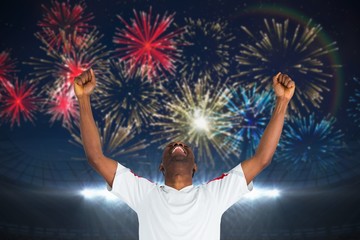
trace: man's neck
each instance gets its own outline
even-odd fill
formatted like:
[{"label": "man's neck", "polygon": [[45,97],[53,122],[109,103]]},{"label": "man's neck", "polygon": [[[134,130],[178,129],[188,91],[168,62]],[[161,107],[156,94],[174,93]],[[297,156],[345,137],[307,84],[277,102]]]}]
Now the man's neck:
[{"label": "man's neck", "polygon": [[192,176],[185,175],[177,175],[173,176],[165,176],[165,185],[166,185],[175,189],[180,190],[188,186],[192,185]]}]

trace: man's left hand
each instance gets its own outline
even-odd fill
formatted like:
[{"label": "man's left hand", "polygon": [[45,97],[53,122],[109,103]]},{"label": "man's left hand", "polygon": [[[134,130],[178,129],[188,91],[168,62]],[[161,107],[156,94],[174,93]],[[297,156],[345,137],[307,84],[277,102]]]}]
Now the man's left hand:
[{"label": "man's left hand", "polygon": [[288,100],[290,100],[294,94],[295,88],[295,82],[287,75],[280,72],[278,74],[273,77],[273,86],[276,96],[276,97],[281,98]]}]

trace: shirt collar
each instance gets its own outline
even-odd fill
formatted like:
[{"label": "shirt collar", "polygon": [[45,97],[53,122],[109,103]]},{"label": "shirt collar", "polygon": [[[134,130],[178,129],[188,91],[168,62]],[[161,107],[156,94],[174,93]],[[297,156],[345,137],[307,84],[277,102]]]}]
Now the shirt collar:
[{"label": "shirt collar", "polygon": [[168,186],[164,184],[164,185],[160,187],[166,192],[172,191],[179,192],[187,192],[191,191],[194,187],[193,185],[190,185],[183,188],[179,190],[176,189],[172,187]]}]

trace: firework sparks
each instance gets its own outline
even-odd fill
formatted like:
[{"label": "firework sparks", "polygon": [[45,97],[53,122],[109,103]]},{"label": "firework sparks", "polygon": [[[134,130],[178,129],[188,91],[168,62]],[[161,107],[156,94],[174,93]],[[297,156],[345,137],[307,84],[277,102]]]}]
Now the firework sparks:
[{"label": "firework sparks", "polygon": [[227,23],[223,21],[208,22],[200,19],[194,20],[190,18],[186,18],[185,20],[187,24],[186,33],[182,35],[181,40],[183,42],[187,45],[184,49],[179,67],[179,71],[183,78],[196,81],[199,79],[204,79],[209,80],[214,79],[218,79],[229,73],[230,63],[230,55],[229,51],[231,50],[230,43],[235,39],[234,35],[226,31]]},{"label": "firework sparks", "polygon": [[225,161],[228,154],[228,147],[222,145],[223,139],[229,134],[228,131],[232,127],[230,114],[224,112],[224,107],[227,102],[226,96],[229,90],[224,87],[216,86],[212,86],[201,81],[195,85],[195,90],[190,90],[192,89],[185,80],[182,84],[176,83],[177,87],[173,89],[175,92],[171,93],[164,90],[167,97],[163,98],[165,110],[164,113],[154,114],[159,119],[151,125],[161,128],[161,131],[154,131],[153,134],[159,136],[156,141],[166,140],[166,142],[179,141],[183,141],[193,145],[198,153],[198,159],[207,163],[214,167],[215,163],[212,152],[213,148]]},{"label": "firework sparks", "polygon": [[266,126],[270,119],[271,115],[271,111],[274,105],[273,96],[272,92],[266,91],[258,92],[256,85],[253,88],[247,89],[240,87],[233,87],[230,91],[230,98],[226,106],[236,117],[233,122],[233,129],[234,133],[227,137],[224,143],[226,145],[230,145],[232,150],[237,152],[241,156],[241,160],[244,160],[254,155],[256,149]]},{"label": "firework sparks", "polygon": [[140,130],[143,125],[147,126],[151,122],[154,120],[153,114],[159,111],[161,107],[160,100],[162,93],[157,85],[158,84],[152,84],[143,77],[139,70],[135,74],[129,75],[124,63],[120,61],[114,61],[112,60],[106,74],[101,74],[98,86],[96,90],[100,94],[94,95],[97,99],[95,107],[105,113],[111,113],[111,116],[114,116],[116,120],[124,123],[127,125],[134,123],[137,129]]},{"label": "firework sparks", "polygon": [[[104,51],[106,47],[101,44],[99,40],[103,37],[96,29],[90,33],[84,36],[83,42],[79,45],[74,45],[71,51],[60,52],[55,50],[48,49],[48,47],[42,47],[40,48],[46,52],[49,59],[45,59],[31,58],[32,62],[25,62],[34,67],[34,72],[32,73],[34,77],[34,81],[39,81],[51,77],[51,79],[55,79],[63,82],[56,82],[55,85],[62,84],[65,79],[65,84],[69,86],[73,84],[75,78],[83,72],[91,67],[95,69],[104,69],[104,59],[109,53],[108,51]],[[48,46],[47,42],[42,40],[44,45]],[[71,45],[70,41],[68,44]]]},{"label": "firework sparks", "polygon": [[[46,79],[52,82],[45,84],[42,89],[49,97],[47,102],[45,112],[51,115],[50,122],[61,121],[64,128],[70,128],[73,120],[78,118],[77,101],[74,95],[72,87],[75,78],[83,72],[91,67],[100,73],[105,67],[104,62],[105,57],[109,55],[109,51],[105,51],[106,46],[102,45],[100,41],[103,36],[99,34],[98,30],[94,28],[89,34],[84,30],[79,30],[80,34],[77,31],[82,28],[74,26],[72,33],[74,36],[81,35],[81,41],[61,35],[62,51],[56,50],[46,38],[39,34],[36,35],[43,45],[39,48],[46,52],[47,59],[31,58],[31,62],[25,62],[34,67],[33,78],[31,82],[40,81]],[[60,5],[69,8],[69,3]],[[55,2],[55,5],[59,7],[59,3]],[[80,15],[84,13],[79,10]],[[78,7],[84,7],[79,5]]]},{"label": "firework sparks", "polygon": [[55,88],[50,88],[47,90],[48,98],[47,102],[45,106],[46,110],[45,110],[47,114],[51,115],[50,121],[52,125],[56,121],[61,121],[63,126],[67,128],[71,127],[73,122],[79,118],[78,102],[76,98],[72,87],[65,84],[59,85]]},{"label": "firework sparks", "polygon": [[123,29],[117,28],[113,42],[122,45],[122,47],[115,49],[120,53],[122,61],[128,61],[130,68],[130,73],[136,72],[139,67],[143,75],[147,74],[149,81],[159,75],[165,75],[165,73],[175,74],[175,63],[179,58],[180,53],[176,39],[184,30],[180,28],[175,31],[166,33],[166,31],[173,21],[175,14],[169,15],[165,14],[160,20],[160,15],[157,15],[152,25],[151,20],[151,7],[148,15],[146,12],[140,12],[140,17],[134,9],[135,20],[132,18],[132,25],[128,24],[121,16],[117,16],[126,27]]},{"label": "firework sparks", "polygon": [[348,115],[355,123],[359,123],[360,121],[360,91],[359,89],[360,85],[360,81],[358,78],[354,77],[353,80],[355,82],[356,86],[354,94],[349,98],[350,108],[347,109]]},{"label": "firework sparks", "polygon": [[86,5],[84,1],[76,4],[72,7],[69,1],[60,3],[57,1],[52,1],[52,6],[49,8],[42,4],[43,12],[43,19],[39,21],[38,26],[42,28],[42,31],[35,33],[37,37],[47,42],[49,49],[59,50],[64,44],[64,39],[77,43],[81,43],[83,39],[83,35],[87,33],[93,28],[88,22],[94,18],[92,13],[85,14]]},{"label": "firework sparks", "polygon": [[10,54],[9,51],[4,51],[0,53],[0,83],[4,81],[9,80],[11,76],[10,75],[11,73],[15,73],[16,72],[15,65],[15,61],[10,58]]},{"label": "firework sparks", "polygon": [[283,133],[279,144],[279,148],[275,156],[275,161],[281,161],[292,173],[292,177],[296,176],[300,178],[320,178],[328,176],[334,171],[337,173],[338,158],[340,160],[341,152],[345,149],[344,140],[343,142],[344,135],[341,130],[337,130],[334,125],[336,121],[334,117],[327,116],[319,121],[314,114],[312,114],[307,117],[301,117],[299,116],[292,118],[285,124]]},{"label": "firework sparks", "polygon": [[2,95],[1,99],[0,114],[1,122],[10,122],[11,128],[16,122],[18,127],[20,125],[20,119],[22,118],[26,121],[34,122],[34,112],[38,110],[38,103],[39,99],[36,93],[37,90],[34,84],[30,84],[26,81],[20,82],[16,77],[13,85],[10,81],[4,79],[0,84],[2,87]]},{"label": "firework sparks", "polygon": [[327,65],[325,61],[328,54],[338,50],[335,42],[325,46],[319,46],[318,41],[318,35],[323,28],[319,25],[313,26],[311,19],[305,27],[298,25],[293,29],[289,27],[289,21],[286,20],[282,23],[278,23],[273,18],[271,22],[264,18],[265,27],[265,31],[260,31],[259,38],[247,28],[244,26],[241,27],[251,39],[253,43],[247,44],[241,44],[242,49],[236,59],[239,65],[239,72],[235,77],[245,82],[250,80],[250,85],[257,81],[259,87],[270,88],[272,82],[271,77],[280,71],[289,75],[296,82],[297,88],[294,98],[290,103],[290,109],[298,112],[300,108],[304,108],[309,112],[309,107],[312,106],[319,108],[323,99],[322,94],[323,91],[330,91],[326,86],[326,81],[333,78],[332,74],[333,68],[341,67],[337,65]]},{"label": "firework sparks", "polygon": [[[120,162],[123,164],[127,165],[126,161],[133,159],[142,157],[139,152],[149,146],[144,140],[136,141],[136,128],[132,125],[128,125],[124,127],[121,123],[112,117],[108,114],[99,122],[97,122],[97,126],[99,127],[102,146],[102,150],[106,156],[116,159],[116,158],[121,157]],[[78,147],[83,148],[81,137],[78,125],[77,127],[69,129],[73,140],[69,141]]]}]

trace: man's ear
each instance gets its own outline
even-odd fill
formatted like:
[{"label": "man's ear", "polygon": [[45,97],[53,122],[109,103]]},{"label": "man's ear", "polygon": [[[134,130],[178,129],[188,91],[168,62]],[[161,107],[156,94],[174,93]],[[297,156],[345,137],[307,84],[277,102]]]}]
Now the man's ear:
[{"label": "man's ear", "polygon": [[197,170],[197,166],[195,162],[193,169],[192,178]]},{"label": "man's ear", "polygon": [[164,168],[163,163],[160,163],[159,168],[160,171],[164,174],[165,169]]}]

